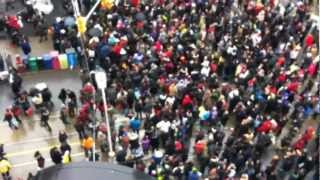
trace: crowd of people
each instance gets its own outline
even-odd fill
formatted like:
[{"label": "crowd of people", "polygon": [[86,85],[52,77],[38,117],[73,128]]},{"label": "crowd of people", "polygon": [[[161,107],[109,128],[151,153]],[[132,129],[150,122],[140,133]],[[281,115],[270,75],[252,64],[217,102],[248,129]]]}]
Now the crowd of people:
[{"label": "crowd of people", "polygon": [[[319,121],[320,107],[319,56],[318,31],[309,11],[307,4],[301,1],[290,2],[285,6],[274,1],[253,1],[211,0],[186,1],[182,0],[168,1],[146,1],[133,0],[114,3],[99,7],[88,22],[86,49],[82,49],[76,26],[66,26],[63,18],[58,18],[53,27],[54,48],[61,52],[71,47],[77,50],[81,62],[83,87],[80,92],[78,104],[76,93],[63,89],[58,97],[63,104],[60,114],[64,123],[73,123],[81,141],[87,158],[92,161],[94,140],[99,144],[102,152],[115,151],[115,161],[119,164],[131,167],[160,179],[182,179],[195,180],[207,178],[211,180],[222,179],[303,179],[312,172],[315,179],[320,175],[314,170],[319,168],[318,153],[320,127],[305,127],[305,121]],[[103,99],[94,78],[94,73],[97,66],[101,66],[107,74],[107,108],[103,103]],[[50,152],[53,162],[58,164],[63,162],[63,156],[69,157],[71,149],[67,148],[66,141],[61,141],[65,148],[55,148]],[[27,113],[30,106],[24,105],[31,93],[23,93],[17,91],[19,106]],[[113,114],[121,114],[129,119],[128,123],[115,127],[117,119]],[[40,110],[44,122],[48,122],[48,118],[43,116],[50,110],[49,103],[45,103],[46,110]],[[101,119],[109,116],[111,124],[111,133]],[[34,157],[40,160],[39,169],[44,165],[41,154],[37,152]],[[113,148],[109,147],[108,137],[110,133]],[[16,128],[15,123],[6,119],[11,127]],[[96,111],[101,111],[101,117],[93,115]],[[95,34],[89,33],[91,29],[95,30]],[[45,102],[51,102],[50,98]]]}]

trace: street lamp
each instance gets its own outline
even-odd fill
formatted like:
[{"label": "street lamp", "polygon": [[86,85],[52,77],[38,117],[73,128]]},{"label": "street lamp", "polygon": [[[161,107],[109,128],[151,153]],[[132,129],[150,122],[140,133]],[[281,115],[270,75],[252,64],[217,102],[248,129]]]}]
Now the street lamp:
[{"label": "street lamp", "polygon": [[105,90],[107,87],[107,77],[105,72],[101,70],[97,71],[95,71],[95,79],[98,87],[101,91],[102,95],[103,104],[105,111],[105,118],[107,129],[107,135],[109,148],[109,152],[108,154],[111,158],[115,156],[115,154],[113,150],[112,142],[111,137],[111,132],[109,119],[108,114],[108,110],[106,98]]}]

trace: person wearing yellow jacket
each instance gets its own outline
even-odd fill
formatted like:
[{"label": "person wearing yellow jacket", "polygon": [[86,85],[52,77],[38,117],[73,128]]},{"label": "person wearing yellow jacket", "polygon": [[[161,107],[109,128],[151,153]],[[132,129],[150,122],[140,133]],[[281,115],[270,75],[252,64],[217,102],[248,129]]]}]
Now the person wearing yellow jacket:
[{"label": "person wearing yellow jacket", "polygon": [[3,177],[4,180],[6,180],[10,178],[10,170],[12,167],[8,160],[7,160],[3,158],[0,160],[0,172]]},{"label": "person wearing yellow jacket", "polygon": [[71,161],[71,156],[69,151],[68,150],[66,151],[65,152],[63,156],[63,164],[67,164],[71,163],[72,159]]}]

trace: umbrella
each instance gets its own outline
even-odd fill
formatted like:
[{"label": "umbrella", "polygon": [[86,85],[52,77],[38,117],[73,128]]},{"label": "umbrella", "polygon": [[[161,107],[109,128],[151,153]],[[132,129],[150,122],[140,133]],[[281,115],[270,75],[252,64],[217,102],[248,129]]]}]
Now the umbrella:
[{"label": "umbrella", "polygon": [[100,29],[96,28],[91,28],[88,33],[90,33],[88,34],[92,37],[97,36],[98,37],[102,36],[102,31]]},{"label": "umbrella", "polygon": [[66,26],[70,27],[75,25],[75,18],[71,16],[69,16],[65,18],[64,23]]},{"label": "umbrella", "polygon": [[135,15],[135,19],[138,21],[144,21],[146,19],[144,14],[140,12]]}]

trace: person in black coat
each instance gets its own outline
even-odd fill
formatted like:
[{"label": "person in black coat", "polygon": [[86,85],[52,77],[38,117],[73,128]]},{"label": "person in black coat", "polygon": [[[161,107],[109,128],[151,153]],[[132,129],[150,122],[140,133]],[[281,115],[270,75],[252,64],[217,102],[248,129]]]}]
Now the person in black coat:
[{"label": "person in black coat", "polygon": [[68,150],[71,155],[71,147],[66,141],[62,143],[60,147],[61,154],[65,154],[66,150],[67,152]]},{"label": "person in black coat", "polygon": [[64,130],[60,130],[59,132],[59,136],[58,139],[59,137],[59,142],[62,144],[67,141],[68,136]]},{"label": "person in black coat", "polygon": [[62,88],[58,96],[59,100],[61,100],[61,101],[64,105],[67,97],[67,91],[63,88]]},{"label": "person in black coat", "polygon": [[50,149],[50,156],[52,160],[55,164],[61,164],[62,162],[62,155],[60,151],[59,151],[57,147],[52,147],[54,148]]},{"label": "person in black coat", "polygon": [[23,79],[18,75],[14,69],[10,70],[10,77],[9,81],[11,85],[12,91],[16,96],[18,96],[22,86]]},{"label": "person in black coat", "polygon": [[45,159],[39,151],[36,151],[34,155],[34,156],[37,161],[38,165],[38,169],[40,170],[44,168],[45,164]]}]

